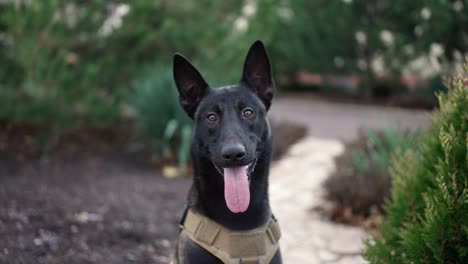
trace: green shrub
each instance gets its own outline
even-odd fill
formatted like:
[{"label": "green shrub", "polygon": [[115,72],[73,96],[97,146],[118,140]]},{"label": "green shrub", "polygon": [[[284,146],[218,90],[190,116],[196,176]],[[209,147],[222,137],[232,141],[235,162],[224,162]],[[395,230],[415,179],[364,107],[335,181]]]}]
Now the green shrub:
[{"label": "green shrub", "polygon": [[390,128],[383,128],[380,132],[370,129],[366,129],[365,131],[368,142],[364,150],[356,150],[352,151],[351,155],[354,166],[359,172],[364,173],[372,167],[374,167],[383,174],[387,171],[391,156],[396,150],[403,151],[413,146],[413,141],[414,137],[413,133],[404,133],[398,132]]},{"label": "green shrub", "polygon": [[134,90],[130,98],[131,106],[134,112],[134,117],[137,124],[138,134],[149,143],[151,148],[158,159],[166,157],[176,153],[179,165],[183,166],[188,163],[190,148],[192,121],[182,109],[179,104],[178,97],[178,93],[173,80],[171,68],[167,67],[156,67],[145,72],[133,85]]},{"label": "green shrub", "polygon": [[358,140],[347,145],[345,152],[336,159],[337,165],[337,171],[327,179],[324,184],[327,194],[327,198],[335,204],[334,212],[331,212],[334,219],[348,222],[351,219],[339,219],[343,210],[350,208],[352,215],[368,217],[376,209],[380,211],[384,201],[389,196],[391,184],[388,170],[388,165],[391,158],[395,153],[399,153],[413,146],[414,133],[405,133],[396,131],[389,128],[385,128],[380,131],[376,131],[371,129],[366,129],[361,132]]},{"label": "green shrub", "polygon": [[[240,80],[242,63],[249,45],[257,38],[262,38],[268,42],[275,27],[274,2],[266,0],[256,1],[256,13],[247,15],[242,11],[245,3],[237,1],[213,1],[209,0],[193,1],[155,1],[151,0],[131,1],[119,1],[101,0],[85,1],[75,0],[67,1],[44,0],[40,1],[0,1],[0,77],[0,119],[7,120],[33,122],[59,128],[66,128],[77,123],[84,123],[104,128],[120,117],[122,104],[126,97],[129,86],[146,66],[170,61],[174,52],[181,52],[193,61],[203,62],[200,68],[212,70],[222,77],[217,79],[223,84]],[[115,25],[112,29],[105,27],[117,10],[126,10]],[[241,16],[249,23],[245,29],[234,31],[233,26]]]},{"label": "green shrub", "polygon": [[[0,73],[0,103],[2,107],[0,119],[34,122],[59,127],[66,127],[81,121],[89,121],[96,125],[112,123],[119,115],[119,104],[122,94],[119,90],[124,84],[114,85],[125,80],[124,70],[112,76],[106,75],[108,67],[115,62],[109,63],[110,54],[105,49],[105,41],[96,33],[109,14],[102,6],[103,1],[92,1],[86,4],[81,4],[77,1],[71,1],[66,4],[51,0],[31,1],[20,3],[9,1],[0,4],[0,32],[4,38],[1,59],[7,63]],[[74,7],[74,11],[70,12],[70,7]]]},{"label": "green shrub", "polygon": [[391,173],[393,181],[393,186],[391,194],[391,201],[386,204],[385,209],[387,217],[379,228],[380,233],[367,242],[365,257],[372,263],[468,263],[468,152],[468,80],[466,76],[452,79],[452,87],[447,95],[439,94],[440,111],[433,114],[431,131],[421,136],[418,141],[419,145],[418,151],[407,151],[405,155],[397,157],[391,166]]}]

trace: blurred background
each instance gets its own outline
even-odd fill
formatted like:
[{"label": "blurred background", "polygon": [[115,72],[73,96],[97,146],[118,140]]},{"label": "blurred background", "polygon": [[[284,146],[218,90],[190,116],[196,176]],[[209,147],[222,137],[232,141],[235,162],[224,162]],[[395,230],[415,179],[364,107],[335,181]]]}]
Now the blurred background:
[{"label": "blurred background", "polygon": [[428,111],[438,107],[436,93],[445,93],[444,78],[461,70],[468,47],[468,1],[456,0],[343,0],[329,1],[323,0],[163,1],[72,0],[68,1],[0,0],[0,263],[168,263],[177,233],[177,225],[189,185],[191,121],[179,107],[172,77],[172,55],[178,51],[192,61],[212,87],[239,82],[246,51],[257,38],[265,43],[272,63],[278,93],[270,115],[275,139],[274,160],[288,159],[288,147],[302,138],[332,139],[344,146],[337,158],[329,157],[337,168],[323,183],[324,201],[308,206],[328,221],[357,227],[366,230],[372,229],[382,214],[382,203],[390,193],[390,179],[387,168],[394,151],[413,147],[415,134],[428,125]]}]

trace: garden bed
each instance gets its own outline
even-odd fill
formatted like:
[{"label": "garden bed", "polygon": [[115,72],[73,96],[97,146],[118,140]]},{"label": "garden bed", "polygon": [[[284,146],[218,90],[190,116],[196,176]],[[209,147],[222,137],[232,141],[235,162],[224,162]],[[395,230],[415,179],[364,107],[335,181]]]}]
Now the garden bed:
[{"label": "garden bed", "polygon": [[408,149],[413,147],[414,141],[414,133],[396,131],[387,128],[377,131],[370,129],[362,129],[357,140],[347,144],[344,153],[339,156],[335,159],[336,169],[334,173],[324,182],[324,186],[326,193],[327,202],[318,209],[324,213],[327,217],[336,222],[360,226],[366,226],[372,228],[380,221],[383,210],[384,201],[389,198],[391,189],[391,179],[388,167],[393,155],[398,155]]}]

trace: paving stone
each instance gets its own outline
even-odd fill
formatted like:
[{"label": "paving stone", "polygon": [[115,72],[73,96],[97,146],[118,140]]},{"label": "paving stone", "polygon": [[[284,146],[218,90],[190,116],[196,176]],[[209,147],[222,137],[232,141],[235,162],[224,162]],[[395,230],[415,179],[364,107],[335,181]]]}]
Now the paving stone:
[{"label": "paving stone", "polygon": [[326,262],[330,262],[335,260],[338,259],[338,255],[335,254],[327,250],[320,250],[318,253],[318,257],[319,257],[321,261]]},{"label": "paving stone", "polygon": [[314,247],[319,248],[323,248],[327,247],[328,244],[326,240],[322,237],[318,235],[313,235],[309,240],[309,244],[312,244]]},{"label": "paving stone", "polygon": [[333,251],[333,252],[349,254],[354,253],[359,253],[363,251],[364,247],[363,240],[367,237],[363,230],[359,228],[353,229],[348,229],[340,231],[340,237],[334,237],[330,240],[329,249]]}]

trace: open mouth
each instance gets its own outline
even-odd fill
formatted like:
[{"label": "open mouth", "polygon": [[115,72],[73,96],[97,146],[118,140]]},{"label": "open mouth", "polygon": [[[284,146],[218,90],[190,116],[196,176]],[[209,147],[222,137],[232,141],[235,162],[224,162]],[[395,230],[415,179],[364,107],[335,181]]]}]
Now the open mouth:
[{"label": "open mouth", "polygon": [[227,207],[231,212],[236,213],[240,213],[244,212],[248,209],[250,201],[250,188],[251,174],[255,168],[256,163],[257,159],[254,159],[250,164],[242,166],[227,167],[222,170],[215,166],[218,171],[224,178],[224,195]]}]

